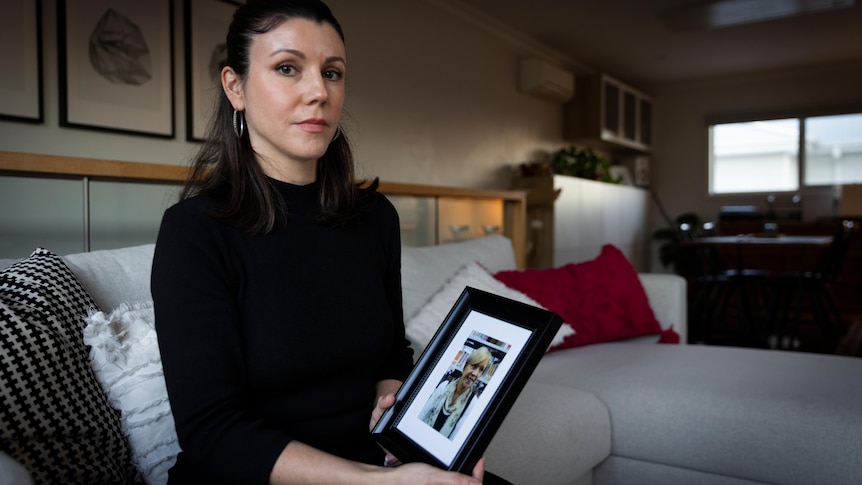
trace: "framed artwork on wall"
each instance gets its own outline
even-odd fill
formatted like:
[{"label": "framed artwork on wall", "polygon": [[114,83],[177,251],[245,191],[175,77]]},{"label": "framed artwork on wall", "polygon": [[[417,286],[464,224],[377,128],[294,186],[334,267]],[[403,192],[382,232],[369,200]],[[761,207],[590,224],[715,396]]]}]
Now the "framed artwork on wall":
[{"label": "framed artwork on wall", "polygon": [[173,79],[173,15],[172,0],[152,0],[145,2],[132,2],[120,0],[58,0],[58,41],[60,108],[60,125],[168,138],[173,138],[175,133]]},{"label": "framed artwork on wall", "polygon": [[470,474],[562,324],[562,319],[555,313],[467,286],[456,302],[396,395],[394,404],[382,416],[372,431],[379,444],[403,462],[423,462],[445,469]]},{"label": "framed artwork on wall", "polygon": [[207,124],[213,112],[221,90],[220,72],[226,58],[226,34],[234,12],[240,3],[226,0],[184,0],[186,66],[186,137],[188,141],[203,141]]},{"label": "framed artwork on wall", "polygon": [[34,123],[44,122],[43,106],[42,75],[41,1],[13,0],[0,0],[0,8],[4,12],[0,19],[0,66],[3,66],[3,74],[0,78],[0,119],[4,119]]}]

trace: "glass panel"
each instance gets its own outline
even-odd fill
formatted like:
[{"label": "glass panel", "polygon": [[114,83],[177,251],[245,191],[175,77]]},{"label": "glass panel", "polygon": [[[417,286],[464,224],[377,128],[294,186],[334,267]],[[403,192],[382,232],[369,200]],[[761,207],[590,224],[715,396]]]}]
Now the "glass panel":
[{"label": "glass panel", "polygon": [[610,132],[616,137],[619,133],[619,109],[620,103],[619,99],[620,91],[619,87],[608,82],[603,82],[602,86],[604,98],[604,124],[603,129]]},{"label": "glass panel", "polygon": [[472,239],[492,234],[498,234],[502,232],[503,216],[503,201],[499,199],[478,200],[474,199],[454,198],[441,197],[438,202],[439,212],[438,232],[440,244]]},{"label": "glass panel", "polygon": [[850,114],[848,115],[814,117],[805,119],[805,161],[804,180],[806,185],[834,185],[862,183],[862,114]]},{"label": "glass panel", "polygon": [[181,186],[175,185],[92,181],[90,185],[91,231],[91,250],[109,249],[153,243],[155,242],[164,210],[177,201]]},{"label": "glass panel", "polygon": [[22,258],[30,255],[35,248],[40,246],[60,255],[82,252],[84,247],[83,182],[79,180],[41,179],[21,177],[1,176],[0,181],[0,258]]},{"label": "glass panel", "polygon": [[799,185],[798,174],[798,159],[799,119],[785,119],[713,125],[711,129],[710,166],[710,193],[733,193],[787,191],[797,190]]},{"label": "glass panel", "polygon": [[397,196],[386,196],[392,202],[399,214],[401,229],[401,241],[403,246],[428,246],[436,244],[436,209],[433,197]]},{"label": "glass panel", "polygon": [[624,92],[623,136],[628,140],[636,141],[636,127],[638,122],[637,113],[637,102],[635,95],[629,92]]},{"label": "glass panel", "polygon": [[652,103],[646,100],[642,99],[640,101],[640,142],[646,145],[651,145],[652,132],[651,134],[652,121],[651,118]]}]

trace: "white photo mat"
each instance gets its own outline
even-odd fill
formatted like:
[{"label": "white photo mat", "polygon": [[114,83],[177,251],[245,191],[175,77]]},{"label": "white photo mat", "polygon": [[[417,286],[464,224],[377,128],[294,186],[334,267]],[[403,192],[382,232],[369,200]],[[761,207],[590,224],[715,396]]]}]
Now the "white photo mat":
[{"label": "white photo mat", "polygon": [[[383,415],[372,430],[375,439],[386,449],[405,462],[425,462],[444,469],[468,473],[481,457],[511,407],[563,323],[559,315],[542,308],[467,286],[454,304],[395,396],[395,402]],[[470,384],[473,388],[466,401],[451,410],[441,427],[441,403],[447,391],[445,386],[453,386],[466,371],[464,367],[469,356],[484,346],[491,352],[491,361],[477,382]]]},{"label": "white photo mat", "polygon": [[[467,437],[478,421],[488,401],[494,398],[499,387],[523,349],[532,332],[524,328],[511,324],[474,310],[470,312],[459,330],[453,338],[452,344],[439,360],[431,372],[431,377],[417,394],[396,427],[407,436],[425,447],[427,451],[447,465],[451,464],[457,453],[462,448]],[[510,345],[505,357],[501,360],[492,377],[469,413],[462,416],[456,434],[449,439],[422,421],[419,417],[420,412],[434,391],[439,380],[433,377],[446,375],[451,363],[461,349],[461,344],[465,342],[476,332],[487,335]]]}]

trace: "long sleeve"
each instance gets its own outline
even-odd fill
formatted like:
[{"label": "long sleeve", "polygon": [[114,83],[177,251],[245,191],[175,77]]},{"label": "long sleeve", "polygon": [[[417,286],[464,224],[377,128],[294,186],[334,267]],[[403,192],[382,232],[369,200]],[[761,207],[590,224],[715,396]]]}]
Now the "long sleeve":
[{"label": "long sleeve", "polygon": [[386,241],[387,258],[386,283],[387,298],[390,303],[395,341],[391,348],[391,352],[378,373],[376,380],[393,379],[404,381],[413,367],[413,353],[409,341],[406,337],[403,314],[401,275],[401,252],[400,225],[396,214],[395,224],[391,224],[384,236]]},{"label": "long sleeve", "polygon": [[[189,214],[174,210],[166,213],[160,232],[153,264],[152,287],[156,313],[156,325],[170,400],[184,456],[200,469],[213,471],[214,475],[230,481],[265,484],[277,457],[291,439],[289,434],[267,425],[261,416],[254,414],[249,404],[250,386],[248,381],[236,297],[238,268],[233,267],[231,254],[211,225],[203,225]],[[213,463],[231,464],[223,470],[213,467]]]},{"label": "long sleeve", "polygon": [[412,366],[412,352],[404,336],[400,281],[400,244],[397,214],[386,198],[378,194],[371,209],[350,227],[329,227],[318,222],[316,187],[278,186],[292,209],[290,218],[269,234],[254,236],[209,217],[214,201],[201,196],[184,201],[166,211],[157,243],[151,278],[157,329],[168,391],[183,453],[170,475],[213,478],[228,483],[265,483],[279,453],[293,439],[345,458],[378,464],[383,455],[367,430],[377,381],[389,378],[404,380]]}]

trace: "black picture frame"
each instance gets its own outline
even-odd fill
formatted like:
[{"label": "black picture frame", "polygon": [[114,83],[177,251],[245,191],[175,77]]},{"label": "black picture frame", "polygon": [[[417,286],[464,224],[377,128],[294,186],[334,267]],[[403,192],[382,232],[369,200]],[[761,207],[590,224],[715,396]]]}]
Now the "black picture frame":
[{"label": "black picture frame", "polygon": [[0,7],[4,13],[0,21],[0,32],[3,32],[3,42],[0,46],[0,64],[4,69],[4,79],[0,84],[0,119],[38,124],[44,122],[42,23],[41,0],[30,2],[0,0]]},{"label": "black picture frame", "polygon": [[[379,444],[404,462],[423,462],[445,469],[469,474],[486,449],[503,420],[547,349],[563,322],[556,313],[467,286],[464,290],[396,395],[395,404],[385,412],[371,432]],[[471,386],[474,390],[461,404],[462,411],[450,410],[451,416],[458,412],[456,425],[436,418],[435,405],[443,401],[447,386],[457,386],[457,380],[462,374],[459,369],[474,351],[486,346],[493,356],[481,379]],[[438,430],[431,421],[444,425]]]},{"label": "black picture frame", "polygon": [[226,56],[224,49],[227,31],[234,12],[242,3],[230,0],[184,0],[184,11],[186,107],[186,140],[192,142],[204,141],[205,131],[214,110],[217,98],[221,91],[220,68]]},{"label": "black picture frame", "polygon": [[[145,2],[131,2],[123,0],[58,0],[57,4],[60,116],[60,126],[173,139],[175,135],[173,28],[173,0],[152,0]],[[116,43],[118,37],[124,40]]]}]

